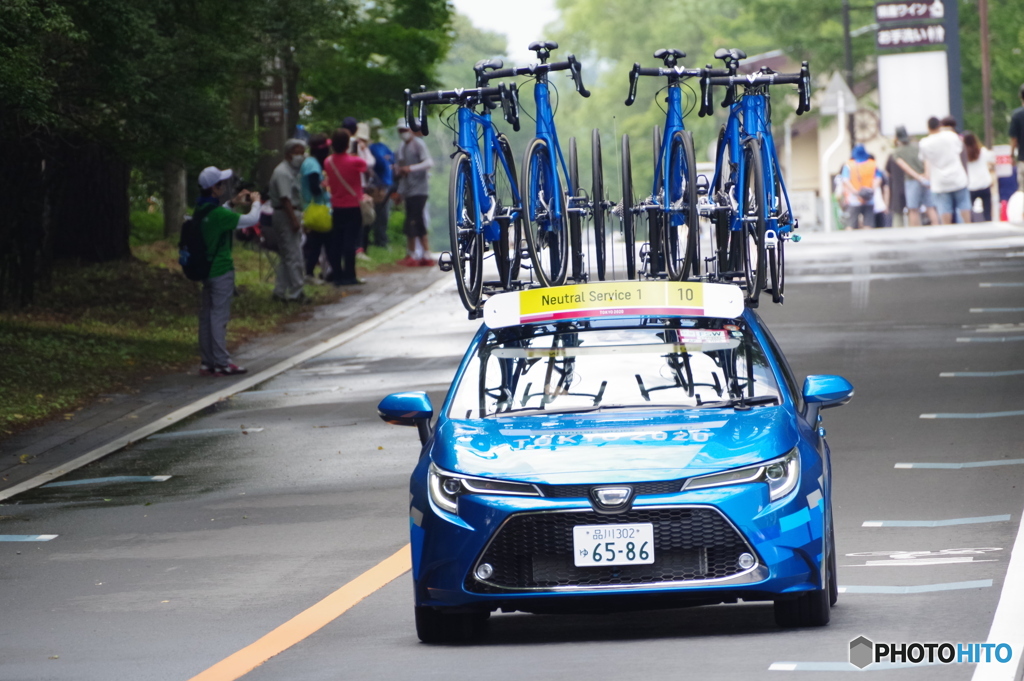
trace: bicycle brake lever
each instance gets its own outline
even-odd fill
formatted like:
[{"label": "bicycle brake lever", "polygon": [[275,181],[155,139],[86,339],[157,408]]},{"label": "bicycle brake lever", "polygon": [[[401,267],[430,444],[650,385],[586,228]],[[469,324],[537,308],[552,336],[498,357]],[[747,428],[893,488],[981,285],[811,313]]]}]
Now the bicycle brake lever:
[{"label": "bicycle brake lever", "polygon": [[429,132],[427,118],[427,107],[426,102],[421,101],[420,104],[418,114],[420,131],[424,137],[428,136]]},{"label": "bicycle brake lever", "polygon": [[418,122],[413,120],[412,115],[412,109],[411,92],[408,88],[404,90],[405,98],[405,123],[410,126],[411,129],[415,130],[418,126]]},{"label": "bicycle brake lever", "polygon": [[585,88],[582,78],[582,69],[581,65],[574,55],[570,54],[567,59],[570,65],[570,71],[578,92],[582,97],[589,98],[591,94],[590,91]]},{"label": "bicycle brake lever", "polygon": [[630,83],[628,96],[625,102],[625,106],[630,106],[635,102],[636,96],[637,84],[641,67],[639,63],[634,63],[633,67],[629,75]]},{"label": "bicycle brake lever", "polygon": [[[711,89],[709,81],[709,75],[705,73],[700,77],[701,101],[698,113],[698,117],[705,117],[713,114],[713,106],[711,94]],[[710,71],[711,65],[707,65],[706,69]]]}]

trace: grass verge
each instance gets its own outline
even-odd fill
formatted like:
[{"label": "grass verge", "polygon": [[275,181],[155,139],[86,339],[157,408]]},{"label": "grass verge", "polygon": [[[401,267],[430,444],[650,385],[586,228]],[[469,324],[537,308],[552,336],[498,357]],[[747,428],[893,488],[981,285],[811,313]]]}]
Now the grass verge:
[{"label": "grass verge", "polygon": [[[163,224],[133,214],[132,259],[99,264],[58,263],[54,268],[52,289],[38,294],[32,306],[0,313],[0,439],[54,417],[73,418],[75,410],[104,393],[131,391],[153,376],[198,366],[197,319],[200,285],[185,278],[178,267],[176,245],[159,239]],[[284,305],[271,299],[274,280],[273,269],[266,257],[248,247],[236,243],[234,253],[239,296],[234,299],[227,337],[232,348],[247,339],[272,332],[309,312],[315,305],[341,300],[347,292],[330,286],[305,287],[311,302],[301,305]],[[370,261],[359,261],[361,271],[381,271],[405,255],[400,215],[393,215],[391,248],[370,247]]]}]

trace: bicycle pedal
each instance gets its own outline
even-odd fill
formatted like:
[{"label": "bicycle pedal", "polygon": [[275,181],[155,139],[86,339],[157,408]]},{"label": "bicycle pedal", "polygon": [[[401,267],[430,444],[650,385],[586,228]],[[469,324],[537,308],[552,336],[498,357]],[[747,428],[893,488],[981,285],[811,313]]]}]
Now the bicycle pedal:
[{"label": "bicycle pedal", "polygon": [[453,264],[451,252],[442,252],[438,258],[438,266],[441,272],[451,272],[453,269]]}]

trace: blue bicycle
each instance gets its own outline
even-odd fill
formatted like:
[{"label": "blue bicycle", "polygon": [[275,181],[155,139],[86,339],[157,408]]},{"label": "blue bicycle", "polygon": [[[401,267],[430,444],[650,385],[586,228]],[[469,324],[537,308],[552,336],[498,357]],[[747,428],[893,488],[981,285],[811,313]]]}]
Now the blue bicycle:
[{"label": "blue bicycle", "polygon": [[[581,227],[582,217],[593,210],[593,203],[580,193],[576,164],[574,139],[570,147],[570,162],[568,167],[558,140],[550,94],[549,73],[568,70],[579,93],[586,98],[591,93],[583,86],[580,63],[570,54],[565,62],[547,63],[551,51],[558,48],[557,42],[545,41],[531,43],[528,48],[536,53],[540,63],[529,66],[494,70],[484,75],[485,80],[518,76],[528,76],[535,80],[534,93],[536,108],[536,133],[525,151],[520,185],[525,202],[526,242],[535,273],[541,286],[557,286],[565,283],[571,259],[573,279],[578,282],[587,280],[583,262]],[[600,275],[603,279],[603,248],[598,257]],[[595,135],[599,156],[599,138]]]},{"label": "blue bicycle", "polygon": [[[713,115],[712,86],[725,86],[727,94],[721,106],[729,108],[729,118],[719,135],[715,173],[710,185],[714,203],[717,274],[720,279],[740,279],[746,289],[746,300],[752,307],[758,305],[761,290],[769,290],[775,303],[783,302],[785,278],[784,244],[788,239],[799,240],[792,232],[798,225],[792,211],[772,133],[769,88],[774,85],[793,84],[798,86],[799,101],[796,113],[800,115],[810,110],[811,83],[808,62],[803,62],[799,74],[780,74],[765,67],[752,74],[737,74],[739,62],[747,56],[738,49],[719,49],[714,56],[725,63],[729,75],[710,74],[703,76],[700,115]],[[736,86],[742,86],[743,92],[737,97]]]},{"label": "blue bicycle", "polygon": [[[460,297],[472,319],[481,313],[484,294],[496,289],[504,291],[515,288],[520,267],[523,211],[512,151],[507,137],[497,131],[492,121],[491,110],[501,104],[505,119],[515,130],[519,129],[517,94],[515,88],[500,86],[413,93],[405,91],[406,117],[413,128],[428,135],[427,104],[457,105],[455,132],[457,150],[452,158],[449,191],[449,225],[451,252],[442,254],[439,263],[442,271],[455,271]],[[484,254],[489,246],[494,255],[498,271],[499,281],[487,282],[483,280]],[[479,62],[475,67],[478,83],[485,82],[484,73],[502,67],[500,60]],[[418,104],[418,114],[414,120],[412,112],[413,104]]]},{"label": "blue bicycle", "polygon": [[630,72],[629,94],[624,104],[631,106],[635,101],[639,76],[667,77],[668,83],[666,119],[660,138],[656,127],[654,135],[655,155],[655,171],[651,195],[638,203],[633,195],[628,134],[622,137],[622,167],[623,199],[621,214],[626,241],[627,275],[630,280],[636,276],[635,257],[635,217],[647,213],[649,226],[648,243],[641,251],[644,275],[649,278],[668,277],[676,281],[699,276],[698,223],[699,216],[694,152],[692,134],[684,128],[681,83],[686,78],[706,76],[706,69],[687,69],[677,63],[687,54],[675,49],[658,49],[653,56],[664,61],[664,67],[644,68],[636,62]]}]

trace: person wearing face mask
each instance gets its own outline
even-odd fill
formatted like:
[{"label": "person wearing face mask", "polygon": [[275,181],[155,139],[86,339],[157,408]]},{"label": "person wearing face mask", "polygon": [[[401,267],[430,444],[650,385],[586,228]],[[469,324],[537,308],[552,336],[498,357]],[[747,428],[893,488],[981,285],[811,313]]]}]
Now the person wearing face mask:
[{"label": "person wearing face mask", "polygon": [[404,230],[407,237],[407,257],[397,263],[406,266],[431,266],[435,263],[429,251],[427,225],[427,205],[429,182],[429,170],[434,164],[425,142],[411,131],[404,118],[400,118],[396,126],[402,141],[395,155],[395,176],[397,180],[396,202],[404,199],[406,212]]},{"label": "person wearing face mask", "polygon": [[274,299],[285,302],[300,302],[306,299],[303,289],[304,279],[304,267],[301,246],[302,235],[300,218],[303,205],[300,172],[304,159],[306,145],[304,141],[292,138],[286,141],[284,147],[285,158],[274,170],[270,180],[269,195],[273,210],[271,227],[279,247],[279,259],[276,270]]}]

